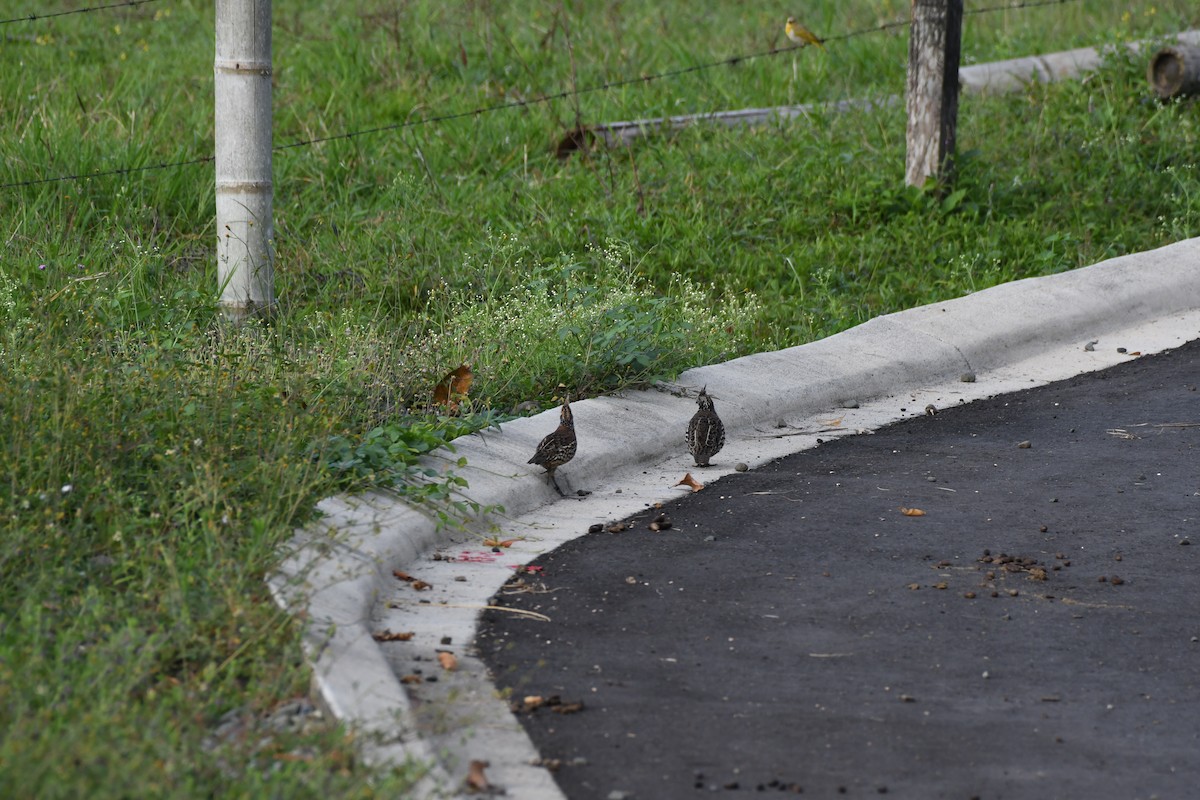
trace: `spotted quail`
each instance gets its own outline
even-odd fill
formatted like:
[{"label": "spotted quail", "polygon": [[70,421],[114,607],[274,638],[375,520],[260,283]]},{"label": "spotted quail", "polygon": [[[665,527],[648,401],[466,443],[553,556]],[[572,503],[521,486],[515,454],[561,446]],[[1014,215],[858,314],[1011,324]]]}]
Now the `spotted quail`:
[{"label": "spotted quail", "polygon": [[560,415],[560,422],[557,428],[540,442],[533,456],[527,463],[538,465],[545,467],[548,480],[560,495],[563,494],[554,477],[555,470],[560,466],[570,461],[576,454],[577,442],[572,413],[569,404],[569,398],[564,397]]},{"label": "spotted quail", "polygon": [[722,449],[725,441],[725,428],[715,410],[712,398],[708,396],[705,387],[700,390],[697,400],[699,408],[688,424],[686,439],[689,451],[694,456],[696,466],[708,466],[710,458]]}]

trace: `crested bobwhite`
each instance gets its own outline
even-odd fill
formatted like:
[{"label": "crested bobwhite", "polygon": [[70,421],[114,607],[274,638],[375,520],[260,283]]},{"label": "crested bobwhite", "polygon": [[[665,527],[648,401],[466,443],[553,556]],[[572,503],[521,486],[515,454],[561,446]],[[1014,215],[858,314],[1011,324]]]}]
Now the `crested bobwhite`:
[{"label": "crested bobwhite", "polygon": [[689,422],[686,437],[689,451],[694,458],[696,466],[708,466],[710,458],[722,449],[725,441],[725,428],[715,410],[712,398],[706,394],[706,385],[697,396],[698,410]]},{"label": "crested bobwhite", "polygon": [[568,397],[564,397],[563,404],[560,413],[560,422],[558,427],[540,442],[533,456],[527,463],[545,467],[548,480],[560,495],[563,494],[554,477],[555,470],[560,466],[570,461],[576,455],[577,441]]}]

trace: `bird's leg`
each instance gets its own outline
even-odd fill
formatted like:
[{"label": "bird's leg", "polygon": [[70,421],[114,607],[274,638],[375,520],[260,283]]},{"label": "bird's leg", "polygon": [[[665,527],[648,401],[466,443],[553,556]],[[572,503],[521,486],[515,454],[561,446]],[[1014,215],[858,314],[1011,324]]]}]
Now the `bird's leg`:
[{"label": "bird's leg", "polygon": [[551,483],[557,492],[561,497],[566,497],[565,493],[564,493],[557,483],[556,479],[552,471],[548,475]]}]

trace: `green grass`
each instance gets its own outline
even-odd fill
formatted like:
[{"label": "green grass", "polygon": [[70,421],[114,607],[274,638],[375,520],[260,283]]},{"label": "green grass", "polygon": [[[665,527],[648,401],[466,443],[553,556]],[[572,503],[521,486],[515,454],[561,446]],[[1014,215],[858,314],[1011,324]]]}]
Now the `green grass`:
[{"label": "green grass", "polygon": [[[278,316],[236,332],[216,325],[212,165],[0,189],[0,462],[0,785],[37,797],[401,796],[414,771],[378,774],[357,762],[352,738],[335,724],[283,735],[254,726],[240,737],[213,737],[230,711],[260,716],[308,689],[295,621],[275,610],[262,584],[280,546],[324,494],[406,480],[420,454],[468,426],[501,420],[527,399],[549,406],[560,382],[576,393],[605,393],[755,350],[806,342],[888,312],[1195,236],[1200,222],[1196,105],[1150,101],[1142,62],[1117,57],[1095,76],[996,98],[962,98],[959,181],[946,200],[903,187],[903,110],[813,116],[812,122],[733,130],[698,128],[557,161],[553,144],[576,123],[900,93],[907,44],[902,30],[831,42],[826,54],[809,49],[545,104],[283,150],[275,154]],[[275,138],[282,144],[539,96],[780,47],[784,8],[680,0],[328,3],[275,4]],[[4,27],[0,184],[211,155],[212,3],[163,2]],[[1193,3],[1121,4],[1096,1],[967,16],[963,48],[968,63],[1155,35],[1197,25]],[[908,2],[807,3],[806,24],[828,37],[900,18]],[[433,383],[464,361],[476,371],[467,422],[426,415]]]}]

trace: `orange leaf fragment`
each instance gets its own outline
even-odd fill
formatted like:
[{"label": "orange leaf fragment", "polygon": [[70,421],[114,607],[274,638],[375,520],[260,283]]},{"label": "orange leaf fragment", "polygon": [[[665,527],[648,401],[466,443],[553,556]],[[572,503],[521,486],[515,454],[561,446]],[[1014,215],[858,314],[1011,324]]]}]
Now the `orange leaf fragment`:
[{"label": "orange leaf fragment", "polygon": [[899,509],[902,514],[906,516],[922,516],[926,515],[926,512],[918,508],[914,508],[900,507]]},{"label": "orange leaf fragment", "polygon": [[473,381],[473,374],[469,365],[464,363],[444,377],[434,388],[433,397],[433,405],[444,407],[450,415],[458,412],[461,401],[465,400]]},{"label": "orange leaf fragment", "polygon": [[423,591],[432,588],[432,584],[422,580],[413,580],[411,583],[411,587],[416,591]]},{"label": "orange leaf fragment", "polygon": [[452,653],[447,651],[438,651],[437,656],[439,662],[443,669],[450,671],[456,670],[458,664],[456,656]]},{"label": "orange leaf fragment", "polygon": [[414,632],[393,632],[386,628],[384,631],[372,634],[372,638],[376,641],[380,642],[403,641],[409,641],[414,637]]},{"label": "orange leaf fragment", "polygon": [[393,576],[400,580],[408,582],[412,582],[415,580],[412,576],[405,572],[398,569],[393,570]]},{"label": "orange leaf fragment", "polygon": [[843,421],[844,417],[845,416],[830,420],[819,420],[820,424],[821,424],[827,427],[840,427]]},{"label": "orange leaf fragment", "polygon": [[685,485],[691,488],[691,491],[696,492],[701,490],[704,488],[704,484],[697,482],[690,472],[688,472],[675,486]]},{"label": "orange leaf fragment", "polygon": [[491,787],[485,774],[485,769],[490,766],[490,762],[476,759],[469,762],[468,773],[465,780],[467,786],[470,790],[478,792],[485,792],[490,791]]},{"label": "orange leaf fragment", "polygon": [[502,540],[497,537],[488,537],[483,540],[483,544],[488,547],[500,547],[509,548],[516,542],[525,540],[525,536]]}]

